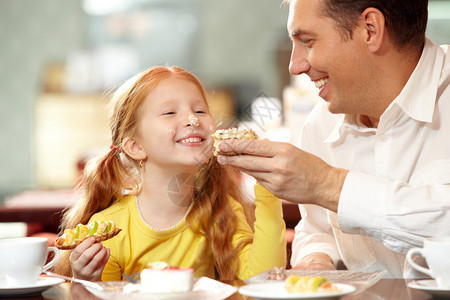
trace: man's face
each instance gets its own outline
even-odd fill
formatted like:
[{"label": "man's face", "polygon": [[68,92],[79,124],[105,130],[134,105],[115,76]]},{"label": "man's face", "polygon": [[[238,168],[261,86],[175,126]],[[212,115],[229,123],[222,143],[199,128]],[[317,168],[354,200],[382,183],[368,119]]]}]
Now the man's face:
[{"label": "man's face", "polygon": [[364,63],[367,57],[367,51],[364,47],[362,31],[355,31],[352,39],[343,37],[341,32],[337,29],[336,24],[333,20],[322,15],[320,11],[320,6],[323,0],[291,0],[289,8],[289,14],[287,26],[288,32],[293,44],[289,69],[292,75],[307,74],[316,85],[319,90],[319,96],[327,101],[330,112],[335,113],[352,113],[365,114],[367,109],[365,100],[369,94],[370,75]]}]

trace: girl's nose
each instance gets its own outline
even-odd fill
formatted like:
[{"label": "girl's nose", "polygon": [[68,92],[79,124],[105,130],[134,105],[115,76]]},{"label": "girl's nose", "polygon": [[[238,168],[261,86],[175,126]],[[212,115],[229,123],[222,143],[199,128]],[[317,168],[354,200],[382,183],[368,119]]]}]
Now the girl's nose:
[{"label": "girl's nose", "polygon": [[199,126],[199,120],[194,114],[190,113],[188,116],[187,125],[188,127],[192,127],[194,128]]}]

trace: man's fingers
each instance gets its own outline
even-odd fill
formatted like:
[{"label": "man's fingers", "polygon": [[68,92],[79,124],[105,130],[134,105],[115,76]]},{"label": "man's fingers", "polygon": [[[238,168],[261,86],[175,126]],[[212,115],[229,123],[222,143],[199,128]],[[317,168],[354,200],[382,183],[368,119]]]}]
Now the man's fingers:
[{"label": "man's fingers", "polygon": [[265,186],[265,183],[268,183],[270,179],[271,173],[267,172],[253,171],[255,170],[253,170],[241,169],[239,170],[256,179],[257,181]]},{"label": "man's fingers", "polygon": [[247,154],[259,156],[272,157],[274,152],[272,150],[275,143],[270,141],[266,139],[262,140],[246,139],[230,139],[222,141],[219,145],[219,149],[224,153],[234,155]]},{"label": "man's fingers", "polygon": [[255,171],[258,172],[270,172],[273,168],[273,166],[267,165],[269,162],[266,157],[262,157],[249,155],[236,155],[232,156],[224,155],[220,155],[217,159],[220,164],[228,164],[237,167],[237,168],[251,172]]}]

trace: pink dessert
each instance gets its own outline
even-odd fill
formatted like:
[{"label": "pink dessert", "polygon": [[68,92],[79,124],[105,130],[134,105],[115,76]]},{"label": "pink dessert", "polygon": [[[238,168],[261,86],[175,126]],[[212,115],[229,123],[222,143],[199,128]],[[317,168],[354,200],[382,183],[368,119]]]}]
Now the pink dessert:
[{"label": "pink dessert", "polygon": [[193,269],[187,268],[182,268],[170,266],[166,263],[162,262],[149,263],[149,267],[142,270],[140,277],[141,279],[141,292],[159,293],[182,292],[192,291],[193,281]]}]

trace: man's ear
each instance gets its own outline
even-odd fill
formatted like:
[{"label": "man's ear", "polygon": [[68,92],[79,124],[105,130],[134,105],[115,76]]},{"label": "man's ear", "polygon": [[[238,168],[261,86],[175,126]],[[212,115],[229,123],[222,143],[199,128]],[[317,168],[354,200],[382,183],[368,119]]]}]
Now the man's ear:
[{"label": "man's ear", "polygon": [[122,148],[124,152],[132,158],[137,161],[144,160],[148,157],[147,156],[143,148],[138,141],[137,141],[133,138],[124,138],[123,142],[122,143]]},{"label": "man's ear", "polygon": [[368,48],[372,53],[378,51],[381,47],[384,39],[386,38],[385,35],[386,26],[385,21],[385,17],[381,11],[372,7],[368,7],[361,15],[363,19],[363,23],[365,35],[365,41]]}]

